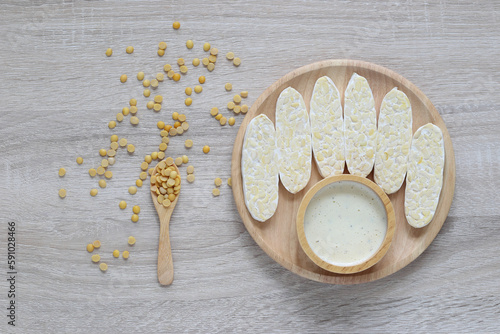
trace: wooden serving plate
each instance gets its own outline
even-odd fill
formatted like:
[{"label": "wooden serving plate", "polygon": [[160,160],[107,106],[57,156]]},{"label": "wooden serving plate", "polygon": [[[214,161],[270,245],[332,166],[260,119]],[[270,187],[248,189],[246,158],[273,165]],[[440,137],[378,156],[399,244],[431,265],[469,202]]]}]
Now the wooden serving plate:
[{"label": "wooden serving plate", "polygon": [[[432,242],[442,227],[451,206],[455,187],[455,159],[451,140],[445,124],[437,111],[428,98],[412,83],[400,75],[381,66],[366,62],[354,60],[326,60],[299,68],[289,73],[270,86],[254,103],[241,125],[234,144],[231,170],[233,194],[238,211],[249,233],[261,248],[273,259],[287,269],[306,278],[321,282],[333,284],[354,284],[372,281],[389,275],[403,268],[419,256]],[[351,75],[355,72],[366,78],[373,92],[378,116],[381,102],[386,93],[396,86],[407,95],[411,103],[413,116],[413,132],[426,123],[430,122],[438,126],[443,132],[445,148],[445,160],[443,185],[437,210],[432,222],[424,228],[418,229],[411,227],[406,221],[404,210],[404,183],[399,191],[389,196],[394,208],[396,221],[396,228],[391,247],[383,258],[372,267],[362,272],[351,274],[336,274],[320,268],[303,251],[299,243],[296,226],[297,211],[304,196],[311,187],[322,179],[313,158],[311,179],[303,190],[294,195],[289,192],[279,183],[279,203],[274,216],[264,223],[254,220],[248,212],[244,202],[241,169],[241,157],[243,140],[247,125],[253,117],[264,112],[274,123],[276,102],[281,91],[290,85],[302,94],[308,108],[315,82],[321,76],[329,76],[340,91],[343,100],[344,92]],[[367,177],[373,180],[373,172]]]}]

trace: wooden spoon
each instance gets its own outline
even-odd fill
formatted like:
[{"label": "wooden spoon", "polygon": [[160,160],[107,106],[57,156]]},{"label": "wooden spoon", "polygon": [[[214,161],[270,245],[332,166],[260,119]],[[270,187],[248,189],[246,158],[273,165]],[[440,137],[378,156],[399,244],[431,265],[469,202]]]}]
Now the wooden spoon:
[{"label": "wooden spoon", "polygon": [[[157,197],[158,197],[157,193],[151,189],[151,193],[152,199],[160,220],[160,231],[158,255],[158,267],[157,271],[159,283],[162,285],[170,285],[173,281],[173,263],[171,251],[171,246],[169,236],[169,225],[171,216],[177,202],[180,192],[176,197],[169,207],[165,208],[162,204],[158,203]],[[156,165],[153,171],[152,175],[156,175],[157,165]],[[172,165],[180,176],[179,171],[176,165]]]}]

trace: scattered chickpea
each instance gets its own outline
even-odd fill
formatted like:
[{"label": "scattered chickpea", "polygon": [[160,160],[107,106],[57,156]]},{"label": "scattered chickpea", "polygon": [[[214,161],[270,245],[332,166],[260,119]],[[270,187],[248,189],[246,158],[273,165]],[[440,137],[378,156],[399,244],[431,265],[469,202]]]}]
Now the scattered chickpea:
[{"label": "scattered chickpea", "polygon": [[231,102],[228,102],[227,107],[229,110],[233,110],[235,106],[235,103],[233,101],[229,101]]},{"label": "scattered chickpea", "polygon": [[65,175],[66,173],[66,172],[65,168],[60,168],[58,172],[58,175],[61,177]]},{"label": "scattered chickpea", "polygon": [[239,66],[241,63],[241,59],[237,57],[235,57],[233,61],[233,63],[235,66]]},{"label": "scattered chickpea", "polygon": [[220,121],[223,116],[222,114],[217,114],[215,117],[216,120]]},{"label": "scattered chickpea", "polygon": [[248,96],[248,91],[241,91],[240,95],[242,96],[240,97],[247,98]]},{"label": "scattered chickpea", "polygon": [[93,244],[89,243],[90,244],[87,244],[86,248],[89,253],[93,252],[94,248]]},{"label": "scattered chickpea", "polygon": [[142,72],[138,72],[137,77],[138,80],[141,81],[143,80],[145,76],[144,72],[140,71]]},{"label": "scattered chickpea", "polygon": [[200,62],[200,59],[198,58],[194,58],[192,62],[193,66],[199,66]]},{"label": "scattered chickpea", "polygon": [[109,266],[105,263],[100,263],[99,266],[100,270],[104,272],[107,271],[108,267]]},{"label": "scattered chickpea", "polygon": [[90,190],[90,194],[93,198],[94,197],[98,194],[98,189],[93,188],[93,189]]},{"label": "scattered chickpea", "polygon": [[206,144],[203,148],[203,153],[208,154],[210,151],[210,147],[207,145]]},{"label": "scattered chickpea", "polygon": [[149,89],[144,89],[143,94],[145,97],[149,97],[151,93]]},{"label": "scattered chickpea", "polygon": [[178,119],[178,121],[183,122],[187,121],[186,120],[186,115],[184,114],[179,114]]},{"label": "scattered chickpea", "polygon": [[175,81],[179,81],[181,77],[179,73],[175,73],[173,76],[173,80]]},{"label": "scattered chickpea", "polygon": [[104,179],[100,179],[98,183],[101,188],[105,188],[107,185],[105,180]]},{"label": "scattered chickpea", "polygon": [[130,186],[128,190],[130,194],[134,195],[135,194],[137,193],[137,188],[134,186]]},{"label": "scattered chickpea", "polygon": [[100,261],[100,255],[96,254],[93,254],[91,258],[92,262],[96,263]]},{"label": "scattered chickpea", "polygon": [[135,150],[135,146],[131,144],[127,145],[127,150],[129,153],[133,153]]},{"label": "scattered chickpea", "polygon": [[233,60],[234,58],[234,54],[233,52],[229,52],[226,54],[226,58],[229,60]]},{"label": "scattered chickpea", "polygon": [[186,178],[187,180],[187,181],[191,183],[194,182],[195,178],[194,174],[189,174],[189,176],[188,174]]},{"label": "scattered chickpea", "polygon": [[133,53],[134,49],[134,47],[132,46],[128,46],[126,49],[126,53],[130,54]]},{"label": "scattered chickpea", "polygon": [[117,113],[116,118],[116,119],[118,122],[122,122],[124,118],[124,115],[120,112],[121,113]]},{"label": "scattered chickpea", "polygon": [[217,107],[213,107],[210,112],[211,115],[215,117],[219,112],[219,109]]},{"label": "scattered chickpea", "polygon": [[185,99],[185,104],[186,106],[190,106],[192,103],[192,99],[188,97],[188,98]]},{"label": "scattered chickpea", "polygon": [[149,87],[150,85],[150,80],[146,79],[143,81],[143,86],[145,87]]},{"label": "scattered chickpea", "polygon": [[143,185],[143,180],[139,179],[137,179],[136,182],[136,186],[138,187],[142,187]]},{"label": "scattered chickpea", "polygon": [[177,63],[179,66],[183,66],[185,64],[185,60],[182,58],[178,58]]},{"label": "scattered chickpea", "polygon": [[164,56],[165,52],[165,50],[159,49],[157,51],[158,56],[160,56],[160,57]]},{"label": "scattered chickpea", "polygon": [[130,123],[133,125],[137,125],[139,122],[139,118],[135,116],[132,116],[130,119]]},{"label": "scattered chickpea", "polygon": [[210,63],[215,63],[217,59],[217,57],[213,55],[210,55],[208,58]]},{"label": "scattered chickpea", "polygon": [[169,64],[165,64],[163,68],[164,72],[168,73],[168,72],[172,70],[172,66]]},{"label": "scattered chickpea", "polygon": [[247,105],[242,105],[241,108],[241,113],[246,114],[248,112],[249,108]]},{"label": "scattered chickpea", "polygon": [[136,106],[131,106],[130,108],[130,112],[133,116],[134,115],[137,113],[138,109]]},{"label": "scattered chickpea", "polygon": [[108,124],[108,128],[111,129],[115,128],[116,126],[116,122],[114,121],[110,121]]},{"label": "scattered chickpea", "polygon": [[201,93],[203,89],[202,86],[198,85],[196,85],[194,90],[196,90],[194,91],[198,94]]},{"label": "scattered chickpea", "polygon": [[232,180],[230,176],[227,181],[228,186],[232,187]]},{"label": "scattered chickpea", "polygon": [[96,176],[96,170],[94,168],[90,168],[92,169],[89,169],[89,175],[92,177]]},{"label": "scattered chickpea", "polygon": [[97,168],[97,174],[100,175],[104,175],[105,171],[104,167],[100,166]]},{"label": "scattered chickpea", "polygon": [[188,40],[186,43],[186,47],[189,49],[192,49],[194,46],[194,44],[192,40]]},{"label": "scattered chickpea", "polygon": [[206,66],[210,63],[208,58],[206,57],[202,59],[202,63],[205,67]]},{"label": "scattered chickpea", "polygon": [[235,123],[235,119],[234,117],[230,117],[228,120],[228,124],[231,126],[233,126]]},{"label": "scattered chickpea", "polygon": [[127,139],[125,138],[121,138],[119,141],[119,145],[122,147],[126,146],[127,144]]},{"label": "scattered chickpea", "polygon": [[121,210],[122,208],[122,210],[126,208],[127,206],[127,205],[126,201],[123,200],[119,202],[119,206]]},{"label": "scattered chickpea", "polygon": [[133,211],[135,214],[139,214],[140,212],[140,206],[136,205],[133,207]]},{"label": "scattered chickpea", "polygon": [[240,95],[236,94],[235,96],[234,94],[233,101],[236,103],[234,104],[238,104],[240,103],[242,99]]},{"label": "scattered chickpea", "polygon": [[117,142],[118,140],[118,136],[115,134],[110,137],[110,142]]},{"label": "scattered chickpea", "polygon": [[217,197],[218,196],[220,195],[220,190],[218,188],[214,188],[212,191],[213,196]]},{"label": "scattered chickpea", "polygon": [[216,48],[211,48],[210,50],[210,54],[216,56],[218,53],[218,49]]},{"label": "scattered chickpea", "polygon": [[186,74],[188,71],[188,67],[184,65],[180,66],[180,71],[182,74]]},{"label": "scattered chickpea", "polygon": [[101,244],[102,243],[98,240],[96,240],[92,243],[95,249],[96,248],[100,248]]},{"label": "scattered chickpea", "polygon": [[131,217],[131,221],[135,223],[136,222],[139,220],[139,216],[137,214],[133,214]]},{"label": "scattered chickpea", "polygon": [[206,80],[205,76],[200,76],[198,80],[200,84],[204,84]]},{"label": "scattered chickpea", "polygon": [[204,42],[203,49],[205,51],[209,51],[211,47],[210,43],[206,42],[205,44]]},{"label": "scattered chickpea", "polygon": [[157,103],[162,103],[163,99],[164,98],[160,95],[156,95],[154,98],[154,102]]},{"label": "scattered chickpea", "polygon": [[173,23],[173,28],[176,30],[180,28],[180,22],[176,21]]},{"label": "scattered chickpea", "polygon": [[207,66],[208,71],[210,71],[210,72],[214,70],[215,66],[213,63],[209,63]]},{"label": "scattered chickpea", "polygon": [[59,194],[60,198],[65,198],[67,193],[65,189],[64,190],[63,188],[59,190]]},{"label": "scattered chickpea", "polygon": [[241,111],[241,106],[237,105],[235,105],[233,109],[233,111],[235,114],[239,114]]},{"label": "scattered chickpea", "polygon": [[123,84],[124,83],[127,81],[127,76],[128,75],[125,74],[121,75],[120,80]]},{"label": "scattered chickpea", "polygon": [[151,154],[151,158],[154,160],[158,159],[158,152],[152,152]]},{"label": "scattered chickpea", "polygon": [[191,139],[187,139],[185,142],[185,147],[187,148],[191,148],[193,145],[193,141]]},{"label": "scattered chickpea", "polygon": [[150,110],[154,108],[154,104],[156,104],[152,101],[148,101],[146,105],[149,110],[150,108]]},{"label": "scattered chickpea", "polygon": [[227,91],[231,91],[232,89],[232,84],[230,83],[226,83],[225,86],[225,90]]},{"label": "scattered chickpea", "polygon": [[222,179],[217,177],[218,178],[215,178],[214,182],[215,186],[219,187],[220,186],[222,185]]},{"label": "scattered chickpea", "polygon": [[110,57],[112,54],[112,49],[110,48],[108,48],[105,53],[107,57]]},{"label": "scattered chickpea", "polygon": [[77,163],[77,164],[81,165],[83,162],[83,158],[81,157],[77,157],[76,161]]},{"label": "scattered chickpea", "polygon": [[155,89],[158,87],[159,83],[160,82],[156,79],[152,79],[154,80],[151,80],[151,86],[154,90]]},{"label": "scattered chickpea", "polygon": [[119,250],[114,250],[112,254],[113,254],[113,257],[118,258],[120,254]]},{"label": "scattered chickpea", "polygon": [[187,174],[193,174],[194,172],[194,166],[191,165],[187,167],[186,170]]},{"label": "scattered chickpea", "polygon": [[128,244],[130,245],[134,245],[136,241],[135,237],[131,236],[129,236],[128,240]]},{"label": "scattered chickpea", "polygon": [[122,110],[122,114],[125,116],[127,116],[129,114],[130,110],[128,107],[124,107]]},{"label": "scattered chickpea", "polygon": [[122,252],[122,256],[124,259],[128,259],[129,257],[129,251],[124,251]]},{"label": "scattered chickpea", "polygon": [[168,49],[167,48],[167,43],[162,41],[162,42],[159,43],[158,48],[162,50]]}]

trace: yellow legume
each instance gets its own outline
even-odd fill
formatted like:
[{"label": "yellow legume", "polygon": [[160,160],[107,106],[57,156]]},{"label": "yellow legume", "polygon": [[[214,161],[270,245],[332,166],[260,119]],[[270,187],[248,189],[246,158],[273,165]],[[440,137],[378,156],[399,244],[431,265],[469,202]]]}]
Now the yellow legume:
[{"label": "yellow legume", "polygon": [[156,79],[152,79],[154,80],[151,80],[151,86],[154,90],[155,89],[158,87],[159,83],[160,82]]},{"label": "yellow legume", "polygon": [[128,244],[130,245],[134,245],[136,241],[135,237],[131,236],[129,236],[128,239]]},{"label": "yellow legume", "polygon": [[218,188],[214,188],[212,191],[213,196],[217,197],[218,196],[220,195],[220,190]]},{"label": "yellow legume", "polygon": [[186,120],[186,115],[184,114],[179,114],[178,117],[178,121],[183,122],[187,121]]},{"label": "yellow legume", "polygon": [[230,83],[226,83],[225,86],[225,90],[227,91],[231,91],[232,89],[232,84]]},{"label": "yellow legume", "polygon": [[161,151],[165,151],[167,148],[168,147],[167,144],[162,142],[159,146],[159,150]]},{"label": "yellow legume", "polygon": [[149,166],[148,162],[144,161],[145,162],[142,162],[140,166],[142,170],[147,170]]},{"label": "yellow legume", "polygon": [[235,123],[235,119],[234,117],[230,117],[228,120],[228,124],[231,126],[233,126]]},{"label": "yellow legume", "polygon": [[188,166],[186,170],[187,174],[193,174],[194,172],[194,166],[190,165],[191,166]]},{"label": "yellow legume", "polygon": [[102,243],[98,240],[96,240],[92,243],[95,249],[96,248],[100,248],[101,244]]},{"label": "yellow legume", "polygon": [[90,244],[87,244],[86,248],[89,253],[93,252],[94,248],[93,244],[89,243]]},{"label": "yellow legume", "polygon": [[154,160],[158,159],[158,152],[152,152],[151,154],[151,158]]},{"label": "yellow legume", "polygon": [[241,91],[240,93],[241,97],[246,98],[248,97],[248,91]]},{"label": "yellow legume", "polygon": [[205,67],[206,66],[210,63],[208,58],[206,57],[202,59],[202,63]]},{"label": "yellow legume", "polygon": [[233,100],[236,104],[239,104],[241,101],[241,96],[237,94],[238,95],[234,95]]},{"label": "yellow legume", "polygon": [[227,107],[229,110],[233,110],[235,106],[235,103],[231,101],[229,103],[228,101]]},{"label": "yellow legume", "polygon": [[121,210],[122,208],[122,210],[126,208],[127,206],[127,205],[126,201],[123,200],[119,202],[119,206]]},{"label": "yellow legume", "polygon": [[230,176],[227,181],[228,186],[232,187],[232,180]]},{"label": "yellow legume", "polygon": [[190,87],[186,87],[185,90],[185,94],[189,96],[192,94],[192,88]]},{"label": "yellow legume", "polygon": [[97,168],[97,174],[100,175],[104,175],[105,171],[104,167],[100,166]]},{"label": "yellow legume", "polygon": [[99,154],[102,156],[106,156],[107,152],[107,150],[103,148],[99,150]]},{"label": "yellow legume", "polygon": [[157,126],[159,129],[163,129],[165,127],[165,123],[163,121],[159,121],[157,122]]},{"label": "yellow legume", "polygon": [[210,54],[215,56],[216,55],[218,54],[218,49],[216,48],[211,48],[210,50]]},{"label": "yellow legume", "polygon": [[123,84],[124,83],[127,81],[127,76],[128,75],[124,74],[120,76],[120,80]]},{"label": "yellow legume", "polygon": [[201,93],[203,89],[202,86],[198,85],[196,85],[194,91],[195,89],[195,92],[199,94],[200,93]]},{"label": "yellow legume", "polygon": [[140,71],[142,72],[138,72],[137,77],[138,80],[141,81],[143,80],[145,76],[144,72]]},{"label": "yellow legume", "polygon": [[158,48],[163,50],[167,49],[167,43],[162,41],[162,42],[159,43]]},{"label": "yellow legume", "polygon": [[184,65],[182,66],[180,66],[180,71],[182,74],[186,74],[188,71],[188,67]]},{"label": "yellow legume", "polygon": [[160,95],[156,95],[154,98],[154,102],[157,103],[162,103],[163,99],[164,98]]},{"label": "yellow legume", "polygon": [[186,43],[186,47],[189,49],[192,49],[194,46],[194,44],[192,40],[188,40]]},{"label": "yellow legume", "polygon": [[114,121],[110,121],[108,124],[108,128],[111,129],[115,128],[116,126],[116,122]]},{"label": "yellow legume", "polygon": [[128,46],[126,49],[126,53],[130,54],[133,53],[134,49],[134,47],[132,46]]},{"label": "yellow legume", "polygon": [[129,153],[133,153],[135,150],[135,146],[131,144],[127,145],[127,150]]},{"label": "yellow legume", "polygon": [[212,116],[216,116],[219,112],[219,109],[217,107],[213,107],[210,112],[210,113]]},{"label": "yellow legume", "polygon": [[109,164],[109,161],[107,159],[103,159],[101,162],[101,166],[105,168],[107,168]]},{"label": "yellow legume", "polygon": [[172,66],[169,64],[165,64],[163,68],[164,72],[168,73],[168,72],[172,70]]},{"label": "yellow legume", "polygon": [[149,87],[151,83],[150,80],[146,79],[143,81],[143,86],[145,87]]},{"label": "yellow legume", "polygon": [[175,73],[173,76],[173,80],[175,81],[179,81],[181,78],[180,74],[179,73]]},{"label": "yellow legume", "polygon": [[132,116],[130,119],[130,123],[133,125],[137,125],[139,122],[139,118],[135,116]]},{"label": "yellow legume", "polygon": [[108,269],[108,265],[105,263],[100,263],[99,266],[100,270],[104,272],[105,271]]},{"label": "yellow legume", "polygon": [[76,162],[81,165],[83,162],[83,158],[81,157],[77,157]]},{"label": "yellow legume", "polygon": [[112,49],[110,48],[108,48],[105,53],[107,57],[110,57],[112,54]]},{"label": "yellow legume", "polygon": [[106,186],[107,185],[105,180],[104,179],[100,179],[98,183],[101,188],[105,188]]},{"label": "yellow legume", "polygon": [[133,211],[135,214],[139,214],[140,212],[140,206],[136,205],[134,206],[133,207]]},{"label": "yellow legume", "polygon": [[171,70],[170,69],[167,73],[167,77],[171,79],[173,79],[174,75],[175,75],[175,71]]},{"label": "yellow legume", "polygon": [[130,111],[131,110],[127,107],[124,107],[122,110],[122,114],[125,116],[129,115]]},{"label": "yellow legume", "polygon": [[245,114],[248,112],[249,108],[247,105],[242,105],[241,107],[241,111],[244,115]]},{"label": "yellow legume", "polygon": [[215,119],[219,121],[220,121],[223,116],[222,114],[219,114],[215,116]]},{"label": "yellow legume", "polygon": [[134,223],[138,221],[139,220],[139,216],[137,214],[133,214],[131,217],[132,222],[134,222]]},{"label": "yellow legume", "polygon": [[130,107],[131,106],[136,106],[137,104],[137,99],[133,98],[129,100]]},{"label": "yellow legume", "polygon": [[217,177],[218,178],[215,178],[214,182],[215,186],[219,187],[220,186],[222,185],[222,179]]},{"label": "yellow legume", "polygon": [[127,139],[125,138],[121,138],[119,141],[119,145],[122,147],[126,146],[127,144]]},{"label": "yellow legume", "polygon": [[241,111],[241,107],[239,105],[235,105],[234,109],[233,107],[233,111],[235,114],[239,114]]},{"label": "yellow legume", "polygon": [[95,263],[99,262],[100,260],[100,255],[96,254],[94,254],[93,256],[92,254],[91,260]]},{"label": "yellow legume", "polygon": [[94,168],[90,168],[92,169],[89,169],[89,174],[92,178],[93,177],[96,175],[96,170]]},{"label": "yellow legume", "polygon": [[146,106],[147,106],[148,109],[152,109],[154,108],[154,104],[156,104],[152,101],[148,101]]},{"label": "yellow legume", "polygon": [[107,179],[108,179],[112,178],[113,174],[111,170],[110,172],[109,170],[104,173],[106,174],[104,174]]},{"label": "yellow legume", "polygon": [[137,193],[137,188],[134,186],[130,186],[128,190],[130,194],[134,195],[135,194]]},{"label": "yellow legume", "polygon": [[173,120],[178,120],[179,113],[177,112],[173,112],[172,117]]},{"label": "yellow legume", "polygon": [[145,97],[149,97],[151,93],[149,89],[144,89],[143,94]]},{"label": "yellow legume", "polygon": [[192,103],[192,99],[190,98],[186,98],[185,100],[185,104],[186,106],[190,106]]},{"label": "yellow legume", "polygon": [[114,250],[113,253],[112,253],[115,258],[118,258],[120,254],[119,250]]},{"label": "yellow legume", "polygon": [[59,195],[61,198],[65,198],[67,193],[65,189],[64,190],[63,188],[59,190]]},{"label": "yellow legume", "polygon": [[142,180],[146,180],[147,178],[147,173],[145,172],[141,172],[139,176],[140,179]]},{"label": "yellow legume", "polygon": [[182,58],[178,58],[177,63],[180,67],[181,66],[185,64],[185,60]]},{"label": "yellow legume", "polygon": [[159,49],[157,51],[158,56],[160,56],[160,57],[164,56],[165,52],[165,50]]},{"label": "yellow legume", "polygon": [[122,256],[124,259],[128,259],[129,257],[129,251],[124,251],[122,252]]},{"label": "yellow legume", "polygon": [[[115,161],[115,158],[114,157],[110,157],[107,159],[109,163],[109,165],[114,165]],[[116,143],[115,143],[117,148],[118,148],[118,144]]]},{"label": "yellow legume", "polygon": [[206,80],[205,76],[200,76],[198,79],[198,80],[200,84],[204,84]]},{"label": "yellow legume", "polygon": [[224,126],[227,122],[227,118],[225,117],[221,117],[220,121],[220,125]]},{"label": "yellow legume", "polygon": [[97,195],[98,193],[98,189],[93,188],[93,189],[90,190],[90,195],[93,197]]},{"label": "yellow legume", "polygon": [[233,52],[229,52],[226,54],[226,58],[229,60],[233,60],[234,58],[234,54]]},{"label": "yellow legume", "polygon": [[137,179],[136,182],[136,186],[138,187],[142,187],[143,185],[143,180],[139,179]]},{"label": "yellow legume", "polygon": [[210,63],[215,63],[217,59],[217,57],[213,55],[210,55],[208,58]]},{"label": "yellow legume", "polygon": [[215,66],[213,63],[211,63],[207,65],[208,72],[209,70],[210,72],[214,70]]},{"label": "yellow legume", "polygon": [[187,139],[185,142],[185,147],[187,148],[191,148],[193,145],[193,141],[191,139]]},{"label": "yellow legume", "polygon": [[115,135],[112,135],[110,138],[110,142],[116,142],[118,141],[118,137],[115,133]]},{"label": "yellow legume", "polygon": [[120,112],[121,113],[117,113],[116,118],[117,121],[119,122],[123,121],[124,117],[124,115]]},{"label": "yellow legume", "polygon": [[205,51],[209,51],[211,47],[210,43],[206,42],[205,44],[204,42],[203,49]]},{"label": "yellow legume", "polygon": [[237,57],[235,57],[233,61],[233,63],[235,66],[239,66],[241,63],[241,59]]},{"label": "yellow legume", "polygon": [[181,128],[185,131],[187,131],[189,128],[189,124],[188,122],[184,122],[181,124]]},{"label": "yellow legume", "polygon": [[207,145],[206,144],[203,148],[203,153],[207,154],[208,153],[210,152],[210,147]]},{"label": "yellow legume", "polygon": [[60,168],[58,172],[58,175],[61,177],[65,175],[66,173],[66,172],[65,168]]},{"label": "yellow legume", "polygon": [[[183,162],[183,161],[182,157],[178,157],[175,159],[175,163],[177,166],[181,166]],[[175,176],[174,177],[175,179]]]},{"label": "yellow legume", "polygon": [[173,23],[173,28],[176,29],[176,30],[180,28],[180,22],[176,21]]},{"label": "yellow legume", "polygon": [[194,174],[189,174],[189,176],[188,174],[186,178],[187,180],[187,181],[191,183],[194,182],[195,178]]},{"label": "yellow legume", "polygon": [[200,59],[198,58],[194,58],[192,62],[192,65],[196,67],[197,65],[198,67],[200,63]]}]

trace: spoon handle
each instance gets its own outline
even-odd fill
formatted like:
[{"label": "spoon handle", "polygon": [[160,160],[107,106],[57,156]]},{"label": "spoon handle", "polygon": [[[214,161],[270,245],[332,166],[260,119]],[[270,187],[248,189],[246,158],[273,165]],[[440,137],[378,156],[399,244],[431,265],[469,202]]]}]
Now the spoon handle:
[{"label": "spoon handle", "polygon": [[169,225],[171,213],[163,217],[160,221],[160,233],[158,255],[158,268],[157,270],[159,283],[162,285],[170,285],[173,281],[174,272],[173,271],[173,264],[169,234]]}]

